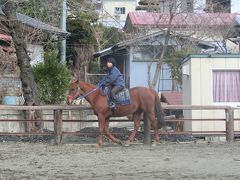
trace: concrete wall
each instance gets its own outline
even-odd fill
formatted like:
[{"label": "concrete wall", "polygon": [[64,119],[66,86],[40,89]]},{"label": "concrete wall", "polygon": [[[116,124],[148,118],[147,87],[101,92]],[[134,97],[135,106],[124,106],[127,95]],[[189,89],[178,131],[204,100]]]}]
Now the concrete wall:
[{"label": "concrete wall", "polygon": [[[88,119],[97,119],[88,115],[92,114],[92,112],[87,110],[85,111],[63,111],[63,120],[71,120]],[[63,131],[70,132],[80,131],[82,128],[94,126],[95,128],[98,124],[97,123],[93,123],[77,122],[72,122],[68,123],[63,123]],[[54,111],[44,111],[44,119],[48,120],[52,120],[54,119],[53,112]],[[44,124],[44,128],[48,129],[52,131],[54,130],[54,127],[52,122],[45,122]]]},{"label": "concrete wall", "polygon": [[[213,70],[219,70],[223,69],[234,70],[240,70],[240,55],[212,55],[212,57],[208,57],[207,55],[193,55],[183,64],[183,68],[189,68],[189,76],[183,75],[183,100],[184,104],[197,105],[229,105],[233,106],[240,105],[240,102],[236,103],[213,103],[213,93],[212,89],[213,77]],[[200,122],[185,123],[184,130],[203,131],[225,131],[225,122],[204,122],[198,121]],[[185,117],[200,119],[209,118],[225,118],[225,112],[220,110],[198,111],[197,110],[191,112],[187,111],[183,112]],[[240,130],[240,122],[235,121],[235,130]],[[240,111],[236,109],[235,113],[235,117],[239,117]]]},{"label": "concrete wall", "polygon": [[[0,132],[25,132],[25,128],[24,123],[18,122],[0,122]],[[12,110],[0,110],[0,119],[23,119],[23,114],[21,112]]]},{"label": "concrete wall", "polygon": [[[64,112],[63,110],[63,120],[77,120],[81,119],[88,120],[97,120],[97,116],[93,115],[93,114],[92,110],[76,111],[69,111],[65,110]],[[98,122],[64,122],[63,125],[63,131],[66,132],[74,132],[79,131],[84,128],[87,127],[98,127]],[[25,132],[25,123],[21,122],[0,122],[0,132],[15,132],[13,133],[21,132]],[[0,110],[0,119],[24,119],[24,115],[21,111],[9,110],[8,111],[4,110]],[[127,127],[131,129],[133,129],[133,122],[111,122],[111,120],[110,121],[110,127]],[[43,111],[43,119],[46,120],[54,120],[53,111],[45,111],[47,110]],[[54,126],[53,122],[44,122],[44,129],[47,129],[52,131],[54,130]],[[115,118],[111,118],[111,119],[115,119],[128,120],[128,118],[126,117],[117,117]]]},{"label": "concrete wall", "polygon": [[9,75],[0,75],[0,104],[3,104],[3,100],[4,96],[15,96],[16,98],[16,105],[18,105],[22,104],[22,97],[20,96],[22,92],[22,84],[20,78],[18,76],[7,74]]},{"label": "concrete wall", "polygon": [[[89,119],[96,119],[96,117],[91,115],[93,111],[88,110],[85,111],[63,111],[63,120],[70,120]],[[0,122],[0,132],[25,132],[25,123],[21,122]],[[70,123],[63,123],[63,131],[70,132],[78,131],[83,128],[88,127],[93,127],[91,126],[97,127],[99,123],[75,122],[77,123],[72,122]],[[0,119],[24,119],[23,113],[21,111],[9,110],[0,110]],[[43,111],[43,119],[48,120],[52,120],[54,119],[53,112],[54,111]],[[44,122],[44,128],[50,130],[54,131],[54,127],[53,122]]]}]

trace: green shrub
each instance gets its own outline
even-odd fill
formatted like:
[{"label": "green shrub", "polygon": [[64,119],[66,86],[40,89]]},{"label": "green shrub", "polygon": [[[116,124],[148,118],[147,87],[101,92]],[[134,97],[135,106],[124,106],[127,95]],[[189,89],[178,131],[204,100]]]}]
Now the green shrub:
[{"label": "green shrub", "polygon": [[33,71],[34,77],[38,87],[38,91],[40,99],[46,104],[56,104],[60,103],[65,100],[66,96],[66,93],[68,89],[70,80],[70,75],[69,71],[66,66],[58,62],[57,54],[53,51],[52,51],[45,53],[45,55],[44,59],[45,59],[44,63],[40,63],[34,66],[33,67]]}]

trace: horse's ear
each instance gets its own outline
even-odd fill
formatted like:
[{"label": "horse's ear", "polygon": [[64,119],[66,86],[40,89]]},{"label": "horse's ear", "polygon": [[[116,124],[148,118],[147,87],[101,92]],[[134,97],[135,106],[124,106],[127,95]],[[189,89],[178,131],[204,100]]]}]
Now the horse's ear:
[{"label": "horse's ear", "polygon": [[74,74],[71,79],[71,82],[77,82],[77,84],[80,80],[80,78]]},{"label": "horse's ear", "polygon": [[75,83],[79,83],[79,79],[75,79],[74,82]]}]

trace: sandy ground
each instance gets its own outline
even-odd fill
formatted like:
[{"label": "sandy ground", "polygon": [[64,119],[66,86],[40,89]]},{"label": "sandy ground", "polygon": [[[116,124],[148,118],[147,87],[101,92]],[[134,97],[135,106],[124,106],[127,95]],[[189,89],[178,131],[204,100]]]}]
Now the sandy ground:
[{"label": "sandy ground", "polygon": [[155,147],[145,146],[141,144],[135,144],[128,147],[122,147],[118,145],[109,144],[105,144],[102,148],[98,149],[93,145],[70,144],[66,144],[59,146],[54,146],[49,144],[33,143],[25,143],[3,142],[0,145],[0,179],[65,179],[73,179],[120,180],[136,180],[166,179],[170,180],[175,179],[221,179],[223,180],[240,179],[240,143],[229,144],[225,143],[183,143],[179,144],[175,143],[166,143],[160,144]]}]

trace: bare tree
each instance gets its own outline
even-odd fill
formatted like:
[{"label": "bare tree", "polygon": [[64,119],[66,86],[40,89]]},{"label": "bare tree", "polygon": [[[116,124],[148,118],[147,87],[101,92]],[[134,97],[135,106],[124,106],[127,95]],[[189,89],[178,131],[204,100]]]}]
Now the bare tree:
[{"label": "bare tree", "polygon": [[[3,11],[5,14],[7,18],[8,22],[8,26],[15,46],[17,59],[17,63],[20,68],[20,77],[22,82],[22,86],[23,94],[25,101],[25,105],[29,106],[36,105],[40,105],[40,100],[38,96],[37,87],[36,83],[33,76],[32,69],[30,63],[30,59],[27,53],[26,45],[24,40],[23,33],[23,29],[21,23],[17,21],[16,12],[16,3],[13,1],[9,0],[5,0],[0,2],[4,5],[3,7]],[[41,112],[37,111],[39,112],[36,112],[36,118],[41,119]]]},{"label": "bare tree", "polygon": [[74,50],[76,53],[75,57],[76,59],[73,66],[71,66],[73,75],[73,77],[79,77],[81,79],[86,80],[85,78],[86,74],[84,74],[88,71],[87,67],[88,68],[89,61],[91,60],[94,49],[93,45],[89,44],[83,44],[81,45],[76,45],[74,46]]},{"label": "bare tree", "polygon": [[[136,33],[148,33],[151,31],[163,31],[164,37],[164,41],[160,43],[161,45],[159,50],[160,54],[158,57],[156,66],[152,78],[151,75],[151,70],[153,62],[148,62],[148,86],[155,89],[160,77],[161,68],[165,60],[170,40],[178,36],[179,38],[175,41],[183,48],[188,49],[190,53],[197,50],[192,47],[201,40],[208,40],[213,41],[217,44],[219,44],[219,48],[226,54],[227,50],[224,44],[227,38],[227,32],[231,29],[229,29],[231,22],[232,17],[221,14],[211,14],[211,17],[207,14],[201,13],[188,13],[194,11],[194,7],[200,8],[193,4],[198,2],[196,1],[191,1],[192,3],[189,3],[190,1],[184,0],[153,0],[149,1],[145,0],[141,0],[140,2],[144,7],[138,7],[138,9],[144,9],[151,12],[155,12],[155,20],[154,25],[148,26],[150,27],[140,28]],[[184,40],[182,45],[178,39]],[[155,57],[152,59],[155,60]],[[146,19],[142,19],[143,21]]]},{"label": "bare tree", "polygon": [[[153,0],[149,2],[150,1],[145,1],[143,0],[139,2],[146,8],[142,8],[138,7],[138,9],[143,9],[147,10],[151,12],[163,12],[164,14],[158,16],[155,20],[155,26],[158,30],[162,30],[163,31],[163,35],[165,38],[163,43],[161,43],[160,55],[157,62],[156,68],[155,68],[153,77],[151,77],[151,69],[153,62],[148,63],[148,86],[155,89],[159,78],[162,65],[164,62],[164,57],[167,51],[171,34],[173,30],[172,24],[174,17],[178,15],[179,14],[178,9],[182,5],[183,1],[177,3],[177,1],[175,0],[163,1],[166,3],[163,8],[161,3],[162,1]],[[164,18],[167,22],[167,26],[163,28],[159,26],[159,22]],[[153,59],[155,60],[155,56]]]}]

